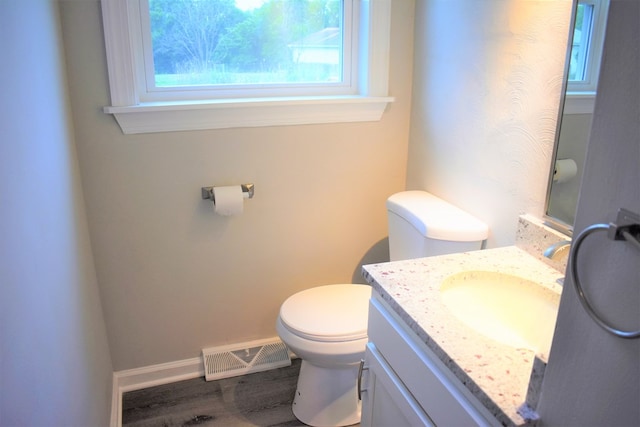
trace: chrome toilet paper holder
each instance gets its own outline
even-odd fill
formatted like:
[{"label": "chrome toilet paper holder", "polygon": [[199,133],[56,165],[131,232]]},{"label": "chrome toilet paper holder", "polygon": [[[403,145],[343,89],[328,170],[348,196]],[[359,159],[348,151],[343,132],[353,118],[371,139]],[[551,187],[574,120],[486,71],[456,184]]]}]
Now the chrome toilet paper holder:
[{"label": "chrome toilet paper holder", "polygon": [[[214,190],[213,192],[214,186],[210,186],[208,187],[201,187],[201,194],[203,200],[212,200],[215,204]],[[246,184],[240,184],[243,193],[243,197],[251,199],[254,195],[254,183],[248,183]]]}]

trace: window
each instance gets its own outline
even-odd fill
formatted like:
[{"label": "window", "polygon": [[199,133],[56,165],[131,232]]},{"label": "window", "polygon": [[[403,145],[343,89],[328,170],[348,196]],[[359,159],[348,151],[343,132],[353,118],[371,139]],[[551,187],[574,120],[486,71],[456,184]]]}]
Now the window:
[{"label": "window", "polygon": [[351,46],[358,42],[351,38],[357,34],[357,21],[351,20],[353,2],[337,0],[288,0],[247,2],[228,0],[148,0],[141,3],[141,17],[143,41],[142,46],[145,66],[144,85],[146,89],[143,100],[160,100],[268,96],[323,94],[355,94],[351,72],[358,64],[352,63]]},{"label": "window", "polygon": [[577,113],[588,113],[592,111],[596,91],[603,46],[609,0],[579,0],[577,7],[569,63],[567,89],[567,99],[570,112]]},{"label": "window", "polygon": [[390,0],[103,0],[103,15],[112,103],[104,111],[115,116],[124,133],[134,133],[217,128],[379,120],[390,98],[387,93],[390,14]]}]

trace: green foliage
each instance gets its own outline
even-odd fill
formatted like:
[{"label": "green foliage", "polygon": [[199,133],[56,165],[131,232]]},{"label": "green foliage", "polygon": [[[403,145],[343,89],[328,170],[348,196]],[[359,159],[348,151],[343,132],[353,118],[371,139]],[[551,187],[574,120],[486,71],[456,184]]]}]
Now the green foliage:
[{"label": "green foliage", "polygon": [[[342,1],[338,0],[268,0],[259,8],[245,11],[238,9],[234,0],[149,0],[149,5],[154,62],[156,74],[186,74],[197,75],[210,84],[228,81],[230,75],[237,75],[233,79],[242,79],[237,73],[268,73],[274,75],[295,67],[291,46],[303,40],[310,35],[327,27],[340,27]],[[168,85],[178,84],[176,78],[165,77],[160,78]]]},{"label": "green foliage", "polygon": [[579,29],[583,28],[583,23],[585,10],[585,6],[583,4],[579,4],[577,8],[577,10],[574,28]]},{"label": "green foliage", "polygon": [[193,72],[209,68],[213,63],[213,56],[220,37],[231,27],[242,19],[242,12],[236,9],[234,0],[149,0],[149,5],[153,44],[154,60],[157,73]]}]

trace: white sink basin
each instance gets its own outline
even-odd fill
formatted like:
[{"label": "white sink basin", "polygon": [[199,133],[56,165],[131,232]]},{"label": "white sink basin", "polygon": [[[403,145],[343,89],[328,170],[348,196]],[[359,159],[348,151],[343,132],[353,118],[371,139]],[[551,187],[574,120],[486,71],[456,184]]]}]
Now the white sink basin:
[{"label": "white sink basin", "polygon": [[486,271],[466,271],[449,276],[443,282],[440,289],[442,300],[449,311],[466,325],[487,337],[516,348],[529,348],[547,360],[554,331],[560,295],[536,283],[520,277],[502,273]]}]

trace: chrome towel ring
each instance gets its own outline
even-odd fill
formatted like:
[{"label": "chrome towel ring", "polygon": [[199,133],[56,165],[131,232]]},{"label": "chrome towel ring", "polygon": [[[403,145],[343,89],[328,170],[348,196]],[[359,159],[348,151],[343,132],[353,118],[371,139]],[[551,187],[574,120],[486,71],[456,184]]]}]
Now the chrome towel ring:
[{"label": "chrome towel ring", "polygon": [[572,251],[570,257],[570,270],[573,277],[573,282],[580,301],[582,305],[591,318],[600,326],[608,332],[616,336],[627,339],[640,338],[640,330],[634,331],[623,331],[606,323],[595,310],[589,301],[582,287],[577,267],[578,255],[581,245],[588,236],[598,231],[607,231],[610,238],[614,240],[619,240],[629,242],[640,251],[640,242],[637,237],[640,236],[640,216],[634,213],[624,209],[619,209],[617,223],[609,224],[594,224],[586,228],[575,238]]}]

